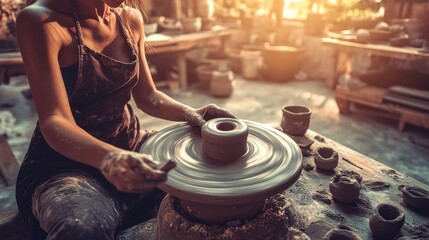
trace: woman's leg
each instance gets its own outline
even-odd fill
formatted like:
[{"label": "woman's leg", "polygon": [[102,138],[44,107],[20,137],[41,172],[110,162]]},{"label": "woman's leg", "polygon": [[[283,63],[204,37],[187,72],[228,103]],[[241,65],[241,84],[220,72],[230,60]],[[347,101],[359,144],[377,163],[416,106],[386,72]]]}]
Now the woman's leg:
[{"label": "woman's leg", "polygon": [[38,220],[41,228],[47,232],[47,239],[59,239],[63,240],[72,239],[78,239],[83,240],[88,239],[95,240],[102,239],[104,240],[115,239],[116,230],[120,222],[124,207],[116,200],[105,186],[105,183],[82,171],[75,171],[56,175],[35,189],[32,200],[32,210],[34,215]]}]

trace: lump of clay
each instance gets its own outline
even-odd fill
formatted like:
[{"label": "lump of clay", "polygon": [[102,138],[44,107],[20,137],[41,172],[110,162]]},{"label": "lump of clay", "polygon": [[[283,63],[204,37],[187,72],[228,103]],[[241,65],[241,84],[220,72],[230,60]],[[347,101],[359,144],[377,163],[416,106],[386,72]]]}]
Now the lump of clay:
[{"label": "lump of clay", "polygon": [[403,194],[403,198],[404,202],[412,208],[420,210],[425,210],[425,211],[429,210],[429,191],[426,190],[419,187],[413,186],[404,186],[400,188]]},{"label": "lump of clay", "polygon": [[393,205],[389,204],[379,204],[376,208],[374,213],[370,219],[369,224],[371,230],[373,235],[379,239],[393,239],[400,231],[405,221],[405,215],[403,211],[397,207]]},{"label": "lump of clay", "polygon": [[346,203],[352,203],[356,201],[359,197],[361,186],[360,184],[355,178],[346,176],[340,174],[333,177],[329,186],[330,191],[334,199],[339,202]]}]

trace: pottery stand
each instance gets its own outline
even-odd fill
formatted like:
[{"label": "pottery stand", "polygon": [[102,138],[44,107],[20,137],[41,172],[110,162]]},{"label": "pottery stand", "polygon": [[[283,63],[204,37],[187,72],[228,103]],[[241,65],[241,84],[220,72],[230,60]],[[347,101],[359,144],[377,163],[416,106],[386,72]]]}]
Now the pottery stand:
[{"label": "pottery stand", "polygon": [[[166,182],[159,185],[161,189],[170,194],[163,200],[158,217],[158,239],[181,240],[218,239],[219,234],[224,234],[221,239],[251,239],[255,240],[278,239],[283,239],[287,232],[287,225],[283,216],[284,212],[275,211],[270,207],[275,201],[272,197],[282,192],[298,180],[302,169],[302,156],[298,146],[293,140],[282,133],[268,126],[250,121],[227,118],[216,118],[206,122],[201,129],[191,127],[185,124],[174,125],[162,130],[152,137],[143,145],[141,152],[146,153],[163,162],[173,158],[177,166],[169,172],[169,176]],[[282,194],[276,198],[283,198]]]}]

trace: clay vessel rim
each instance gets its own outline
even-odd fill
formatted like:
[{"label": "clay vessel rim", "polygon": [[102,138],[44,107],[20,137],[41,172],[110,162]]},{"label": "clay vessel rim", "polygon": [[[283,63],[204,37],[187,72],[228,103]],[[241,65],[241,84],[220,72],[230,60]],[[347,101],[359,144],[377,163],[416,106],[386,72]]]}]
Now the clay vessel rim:
[{"label": "clay vessel rim", "polygon": [[[311,109],[305,106],[299,105],[286,105],[282,107],[283,114],[284,113],[289,114],[293,116],[294,115],[311,115],[312,111]],[[296,108],[300,110],[298,111],[292,111],[293,108]]]},{"label": "clay vessel rim", "polygon": [[[382,222],[393,222],[402,221],[402,220],[405,216],[404,212],[396,206],[389,204],[379,204],[376,208],[377,215],[384,221]],[[387,208],[386,212],[387,211],[394,211],[394,214],[397,215],[394,219],[387,219],[383,216],[381,215],[380,210],[382,208]]]},{"label": "clay vessel rim", "polygon": [[[428,199],[429,201],[429,191],[427,191],[424,189],[419,187],[409,186],[403,186],[405,187],[401,188],[402,192],[408,196],[413,198],[416,199]],[[415,194],[416,193],[418,194]]]},{"label": "clay vessel rim", "polygon": [[[250,136],[247,143],[249,151],[239,159],[227,164],[216,165],[211,161],[205,161],[200,148],[202,139],[199,129],[192,128],[187,124],[177,124],[163,129],[146,141],[139,152],[150,154],[156,159],[163,163],[173,156],[177,164],[175,169],[170,171],[166,182],[160,184],[160,188],[169,193],[182,199],[192,200],[195,196],[201,198],[205,202],[210,202],[218,204],[229,204],[234,201],[252,202],[261,198],[266,198],[286,189],[298,179],[301,173],[303,160],[301,152],[297,144],[289,137],[281,132],[266,125],[242,119],[248,126]],[[266,146],[271,152],[262,151]],[[274,159],[267,164],[266,158]],[[253,176],[258,176],[262,173],[263,179]],[[205,174],[194,174],[197,172]]]}]

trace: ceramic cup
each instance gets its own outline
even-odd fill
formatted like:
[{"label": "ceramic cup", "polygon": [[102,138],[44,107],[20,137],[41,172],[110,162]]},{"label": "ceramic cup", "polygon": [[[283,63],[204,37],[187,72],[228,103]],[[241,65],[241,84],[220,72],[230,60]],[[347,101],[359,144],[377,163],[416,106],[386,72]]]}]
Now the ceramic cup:
[{"label": "ceramic cup", "polygon": [[374,213],[370,219],[369,224],[371,230],[373,235],[379,239],[393,239],[400,231],[405,221],[405,216],[403,211],[397,207],[393,205],[389,204],[379,204],[376,208]]},{"label": "ceramic cup", "polygon": [[307,107],[298,105],[286,105],[282,107],[282,113],[283,113],[280,125],[285,133],[296,136],[301,136],[305,134],[309,127],[310,121],[311,109]]}]

